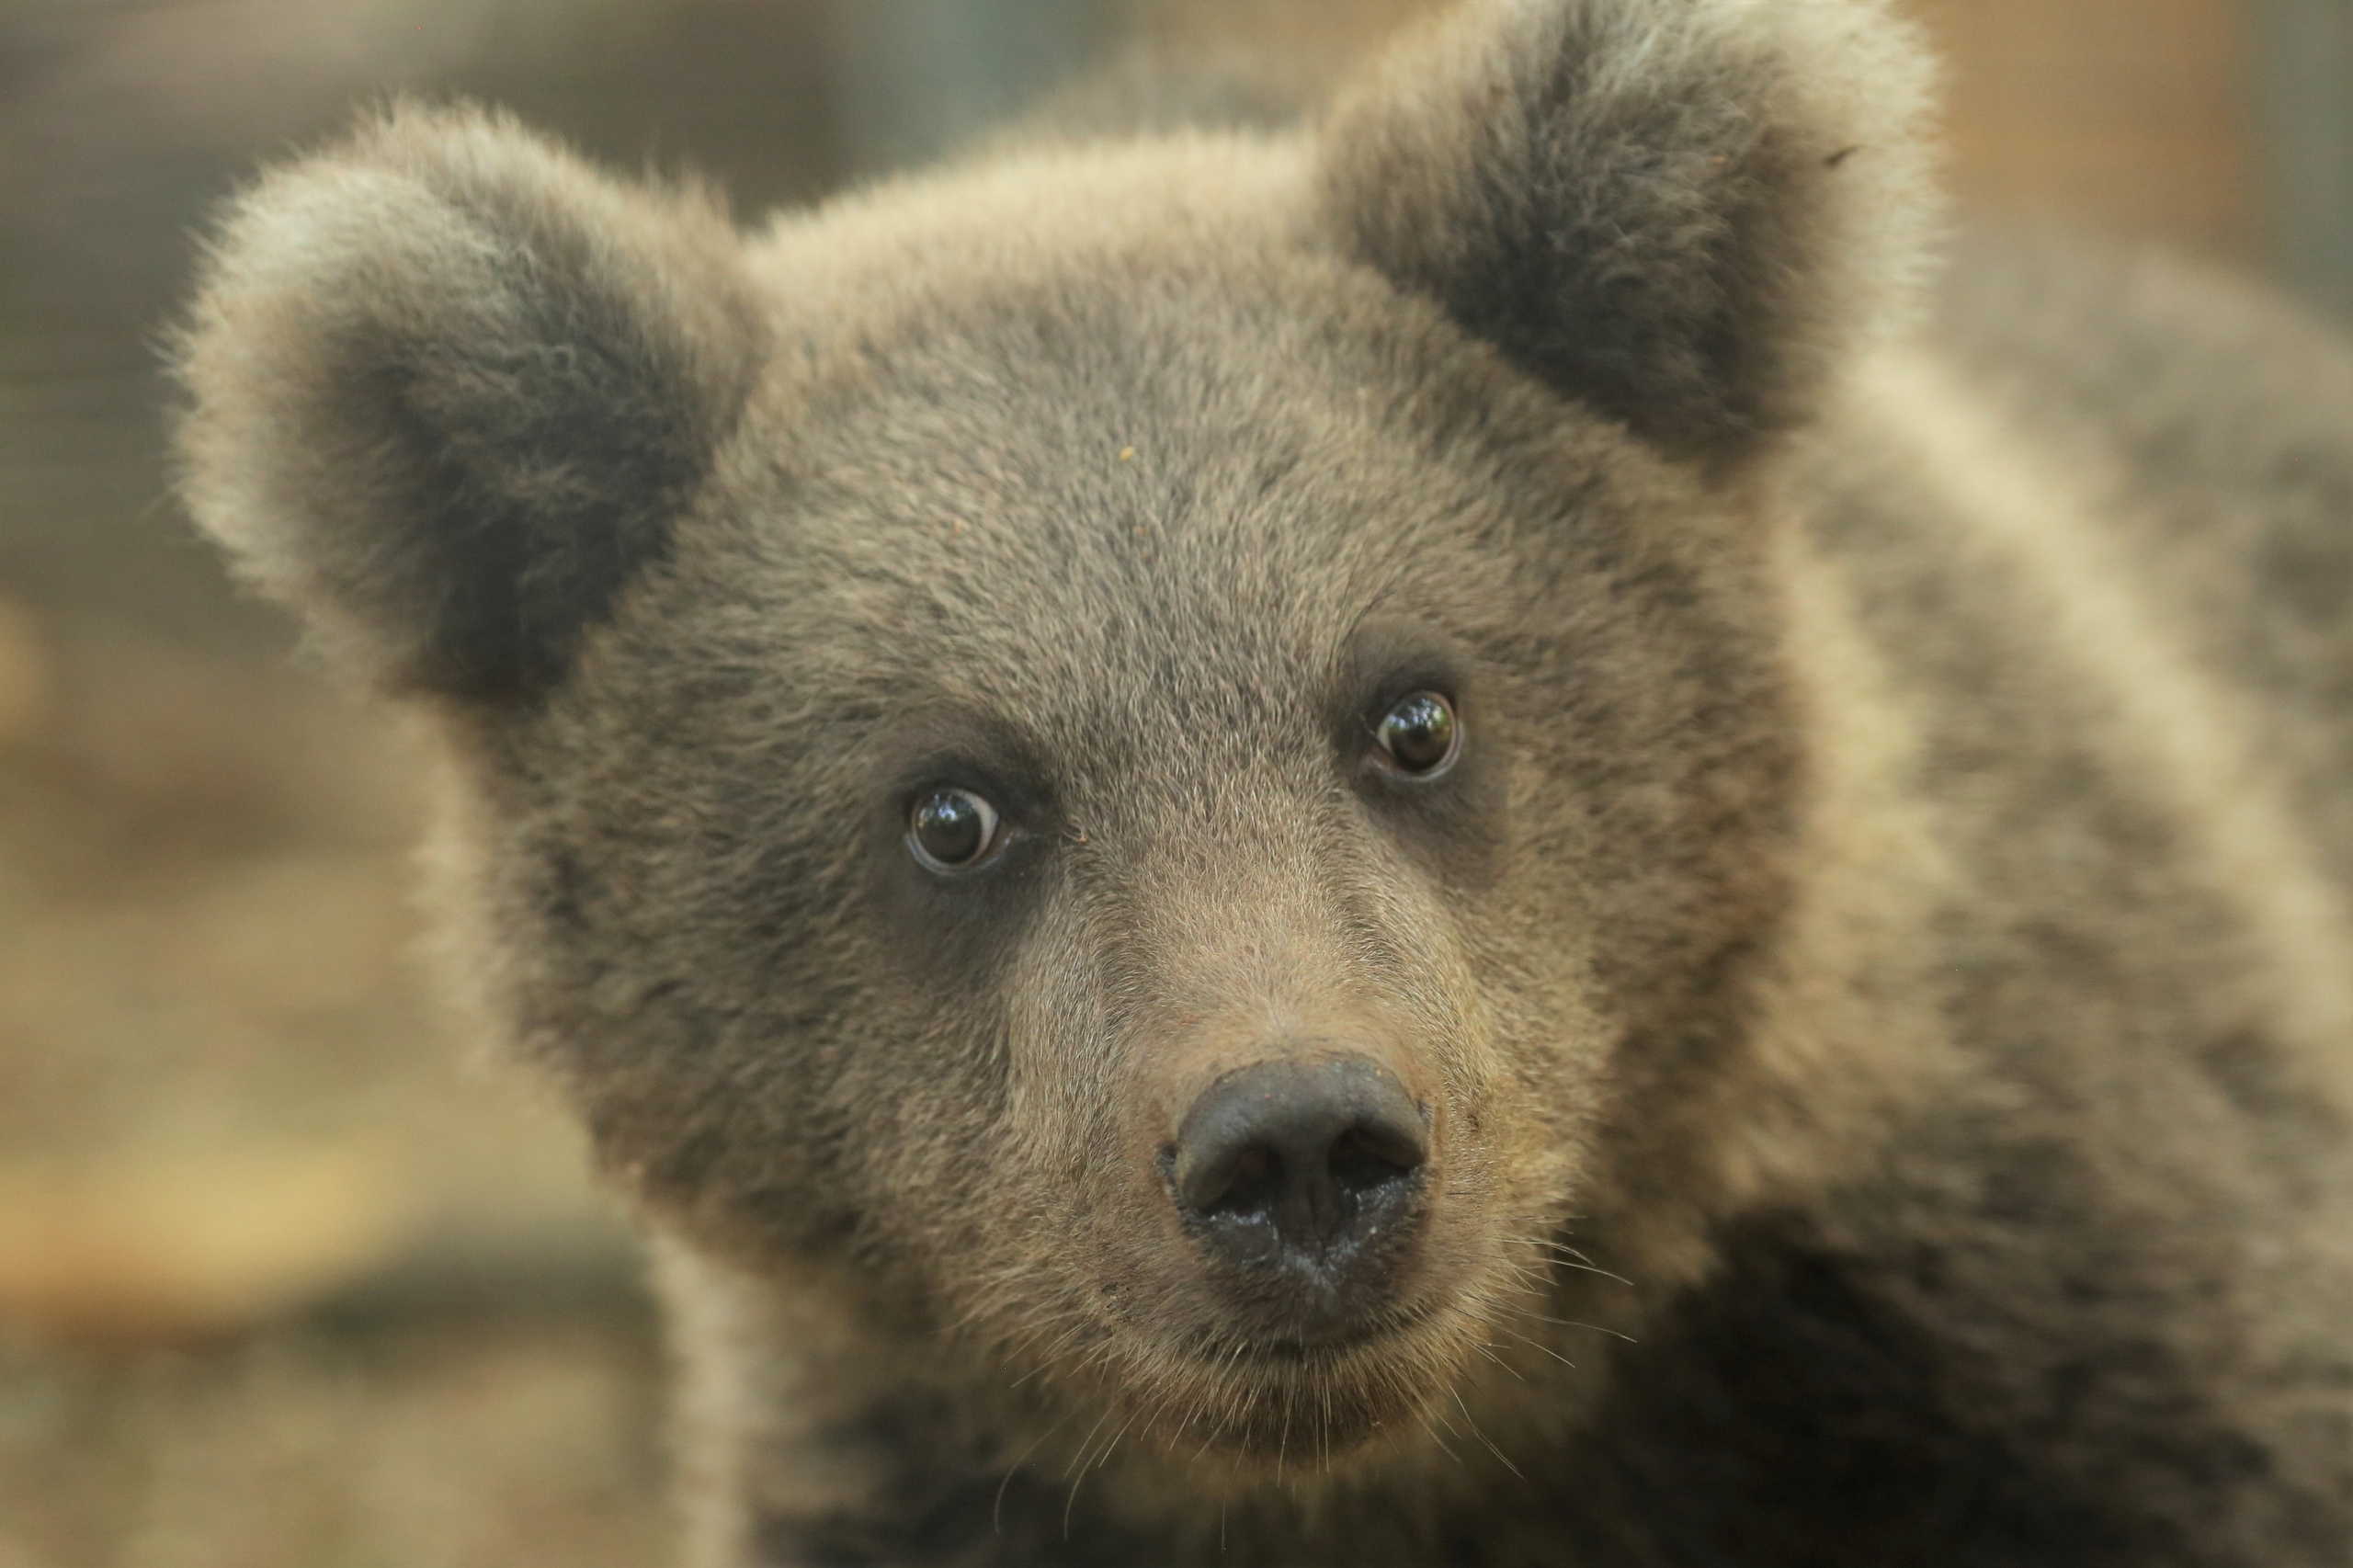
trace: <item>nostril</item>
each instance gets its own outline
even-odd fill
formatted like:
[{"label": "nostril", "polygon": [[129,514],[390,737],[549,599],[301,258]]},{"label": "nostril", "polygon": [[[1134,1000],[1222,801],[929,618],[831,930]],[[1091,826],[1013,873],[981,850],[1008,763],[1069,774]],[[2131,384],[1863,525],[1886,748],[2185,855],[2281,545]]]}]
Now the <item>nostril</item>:
[{"label": "nostril", "polygon": [[1201,1213],[1256,1212],[1268,1209],[1277,1198],[1284,1174],[1283,1158],[1274,1151],[1262,1146],[1250,1146],[1238,1151],[1228,1164],[1199,1186],[1195,1206]]},{"label": "nostril", "polygon": [[1400,1134],[1393,1129],[1358,1124],[1348,1128],[1332,1146],[1328,1162],[1333,1179],[1344,1188],[1359,1190],[1371,1188],[1410,1174],[1425,1164],[1425,1153],[1418,1141]]}]

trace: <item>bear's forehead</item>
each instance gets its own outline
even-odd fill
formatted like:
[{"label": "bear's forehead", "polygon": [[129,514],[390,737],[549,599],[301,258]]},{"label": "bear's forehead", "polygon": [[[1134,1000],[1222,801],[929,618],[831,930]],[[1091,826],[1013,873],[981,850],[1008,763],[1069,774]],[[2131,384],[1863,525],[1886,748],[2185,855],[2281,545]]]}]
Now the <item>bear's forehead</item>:
[{"label": "bear's forehead", "polygon": [[1062,276],[1098,278],[1192,258],[1231,267],[1260,256],[1313,247],[1311,149],[1299,136],[1197,132],[1173,138],[1045,147],[899,178],[853,191],[812,210],[782,212],[748,250],[749,269],[766,289],[785,330],[864,333],[894,318],[923,314],[946,302]]},{"label": "bear's forehead", "polygon": [[777,629],[797,663],[892,698],[1018,713],[1034,729],[1097,739],[1112,731],[1320,725],[1320,699],[1366,618],[1447,621],[1495,596],[1498,566],[1469,545],[1492,525],[1495,499],[1476,461],[1436,437],[1422,407],[1431,379],[1406,358],[1450,351],[1447,342],[1408,344],[1424,324],[1370,319],[1346,280],[1312,267],[1270,290],[1263,269],[1241,279],[1178,263],[1106,276],[1072,273],[981,291],[867,337],[747,429],[748,475],[733,504],[780,600]]}]

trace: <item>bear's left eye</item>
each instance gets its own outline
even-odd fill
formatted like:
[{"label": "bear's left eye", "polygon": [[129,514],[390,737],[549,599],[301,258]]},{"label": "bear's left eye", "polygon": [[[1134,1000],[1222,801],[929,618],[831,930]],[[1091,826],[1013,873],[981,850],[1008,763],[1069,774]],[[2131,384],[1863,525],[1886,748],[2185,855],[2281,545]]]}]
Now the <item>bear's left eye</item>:
[{"label": "bear's left eye", "polygon": [[1461,726],[1455,710],[1448,699],[1433,691],[1417,691],[1401,699],[1381,719],[1374,731],[1383,764],[1395,772],[1417,778],[1433,778],[1447,770],[1455,760],[1461,746]]},{"label": "bear's left eye", "polygon": [[940,787],[921,797],[910,810],[906,841],[915,858],[928,870],[943,874],[970,869],[986,859],[998,846],[1000,815],[987,800],[967,789]]}]

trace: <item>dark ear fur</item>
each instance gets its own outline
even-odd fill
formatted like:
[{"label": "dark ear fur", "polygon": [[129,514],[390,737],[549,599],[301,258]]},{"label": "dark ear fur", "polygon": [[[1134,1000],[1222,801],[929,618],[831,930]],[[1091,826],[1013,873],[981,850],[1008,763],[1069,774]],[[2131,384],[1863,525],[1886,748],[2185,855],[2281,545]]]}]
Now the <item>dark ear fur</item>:
[{"label": "dark ear fur", "polygon": [[321,639],[385,687],[491,703],[528,699],[563,677],[584,627],[603,616],[631,574],[659,554],[738,415],[764,356],[767,328],[731,223],[701,192],[657,190],[618,183],[503,119],[478,112],[402,108],[366,126],[344,143],[267,176],[229,211],[179,345],[178,370],[193,399],[178,432],[191,510],[266,591],[303,609]]},{"label": "dark ear fur", "polygon": [[1436,297],[1463,325],[1557,390],[1617,417],[1670,453],[1724,467],[1810,416],[1831,377],[1863,340],[1902,318],[1915,290],[1937,212],[1923,130],[1933,75],[1912,35],[1876,0],[1490,0],[1395,51],[1378,74],[1338,106],[1322,134],[1324,216],[1347,249],[1406,288]]}]

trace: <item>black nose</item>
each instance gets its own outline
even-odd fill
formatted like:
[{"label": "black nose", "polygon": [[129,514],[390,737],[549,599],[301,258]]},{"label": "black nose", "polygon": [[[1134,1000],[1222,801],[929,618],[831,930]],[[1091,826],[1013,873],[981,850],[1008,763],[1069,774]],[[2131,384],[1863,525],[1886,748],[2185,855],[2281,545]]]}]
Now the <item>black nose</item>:
[{"label": "black nose", "polygon": [[1227,1261],[1246,1266],[1291,1261],[1333,1267],[1384,1239],[1400,1239],[1412,1216],[1429,1150],[1425,1115],[1394,1074],[1365,1056],[1346,1054],[1279,1059],[1235,1072],[1216,1082],[1190,1109],[1178,1134],[1172,1174],[1176,1201],[1197,1235]]}]

